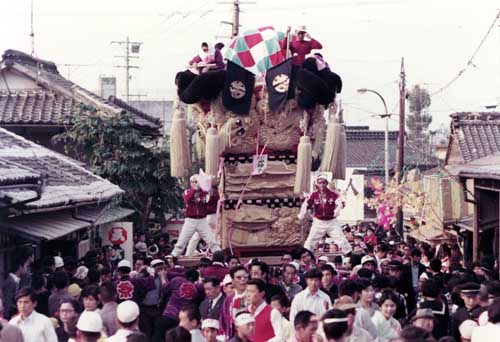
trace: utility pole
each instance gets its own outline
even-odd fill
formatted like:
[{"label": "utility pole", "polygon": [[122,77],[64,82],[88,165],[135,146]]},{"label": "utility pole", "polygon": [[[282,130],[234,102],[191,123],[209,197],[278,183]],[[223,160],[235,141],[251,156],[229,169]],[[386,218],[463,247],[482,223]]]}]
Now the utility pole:
[{"label": "utility pole", "polygon": [[139,56],[130,55],[131,52],[138,54],[140,49],[140,46],[144,43],[140,42],[131,42],[127,36],[125,41],[112,41],[111,44],[125,45],[125,56],[114,56],[117,58],[125,58],[125,65],[117,65],[114,67],[121,68],[125,68],[126,88],[126,94],[125,92],[126,101],[129,101],[130,95],[130,69],[138,69],[138,66],[130,65],[130,59],[134,58],[138,60]]},{"label": "utility pole", "polygon": [[231,22],[225,21],[221,21],[221,23],[231,25],[232,29],[231,38],[238,36],[239,32],[239,27],[242,26],[238,23],[240,22],[239,18],[241,10],[240,9],[240,5],[243,4],[255,4],[255,2],[253,1],[240,2],[239,0],[235,0],[231,2],[224,1],[222,2],[218,2],[218,4],[232,4],[233,6],[233,21]]},{"label": "utility pole", "polygon": [[[401,60],[400,76],[399,89],[400,94],[399,111],[399,127],[398,144],[397,167],[396,173],[397,177],[397,184],[399,185],[402,180],[402,175],[404,167],[404,154],[405,132],[405,116],[406,94],[406,85],[404,65],[404,57]],[[403,237],[403,213],[402,208],[398,210],[397,217],[397,223],[396,228],[401,237]]]}]

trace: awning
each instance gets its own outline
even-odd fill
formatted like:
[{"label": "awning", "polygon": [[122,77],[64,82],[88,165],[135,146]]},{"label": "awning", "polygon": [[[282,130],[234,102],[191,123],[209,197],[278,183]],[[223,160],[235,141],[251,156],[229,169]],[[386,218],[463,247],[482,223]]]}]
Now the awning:
[{"label": "awning", "polygon": [[118,207],[112,208],[101,208],[91,208],[79,209],[77,215],[73,216],[71,210],[48,212],[26,215],[5,220],[0,223],[0,231],[10,234],[19,235],[23,237],[37,242],[41,240],[52,240],[57,239],[77,231],[91,226],[91,221],[97,220],[93,225],[98,225],[116,221],[124,218],[132,214],[133,210]]},{"label": "awning", "polygon": [[445,230],[432,227],[423,226],[413,230],[406,235],[408,235],[420,241],[428,242],[433,240],[437,240],[441,241],[446,240],[456,240],[456,232],[452,231]]}]

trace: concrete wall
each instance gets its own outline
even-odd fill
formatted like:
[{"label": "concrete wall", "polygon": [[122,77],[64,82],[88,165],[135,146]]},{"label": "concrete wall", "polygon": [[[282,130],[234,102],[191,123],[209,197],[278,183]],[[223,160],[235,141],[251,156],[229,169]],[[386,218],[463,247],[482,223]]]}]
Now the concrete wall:
[{"label": "concrete wall", "polygon": [[173,111],[173,101],[151,101],[145,100],[143,101],[128,101],[129,104],[141,110],[147,114],[152,116],[161,120],[163,127],[164,132],[168,132],[170,129],[172,119]]}]

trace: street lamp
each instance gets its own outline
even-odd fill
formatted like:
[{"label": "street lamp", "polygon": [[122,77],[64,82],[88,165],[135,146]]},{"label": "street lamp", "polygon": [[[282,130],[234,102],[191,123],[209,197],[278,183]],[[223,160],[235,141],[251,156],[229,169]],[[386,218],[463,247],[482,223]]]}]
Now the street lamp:
[{"label": "street lamp", "polygon": [[385,112],[385,114],[381,114],[377,116],[379,116],[386,119],[385,132],[385,180],[386,188],[389,184],[389,145],[388,141],[389,141],[388,137],[389,117],[392,115],[388,113],[388,111],[385,99],[383,98],[381,94],[374,90],[363,88],[359,88],[361,89],[357,89],[357,92],[361,94],[366,94],[364,93],[370,92],[376,94],[382,101],[384,106]]}]

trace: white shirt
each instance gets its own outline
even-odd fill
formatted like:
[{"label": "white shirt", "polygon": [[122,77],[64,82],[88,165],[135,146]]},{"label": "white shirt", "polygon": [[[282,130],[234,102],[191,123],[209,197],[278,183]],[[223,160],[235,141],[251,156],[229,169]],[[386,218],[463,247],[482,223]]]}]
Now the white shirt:
[{"label": "white shirt", "polygon": [[10,275],[14,280],[16,283],[17,284],[19,284],[20,280],[20,279],[16,274],[12,273],[10,273]]},{"label": "white shirt", "polygon": [[308,288],[307,288],[297,294],[294,298],[291,305],[290,318],[290,322],[294,322],[295,316],[299,311],[307,310],[313,313],[318,316],[322,316],[326,312],[332,308],[332,304],[329,296],[320,290],[319,290],[313,295]]},{"label": "white shirt", "polygon": [[494,323],[488,323],[487,325],[474,328],[472,332],[472,337],[471,341],[474,342],[494,342],[498,341],[500,334],[500,323],[492,324]]},{"label": "white shirt", "polygon": [[204,337],[203,337],[200,329],[197,328],[195,329],[190,330],[191,338],[191,342],[203,342],[205,341]]},{"label": "white shirt", "polygon": [[127,336],[133,333],[134,332],[133,330],[123,329],[118,329],[116,333],[106,339],[106,342],[126,342],[127,340]]},{"label": "white shirt", "polygon": [[24,338],[24,342],[57,342],[57,336],[54,328],[49,318],[35,311],[33,311],[27,318],[23,320],[20,315],[17,316],[11,319],[9,323],[14,325],[21,329]]},{"label": "white shirt", "polygon": [[223,295],[221,291],[218,296],[211,301],[211,305],[210,310],[212,310],[216,305],[216,304]]},{"label": "white shirt", "polygon": [[[269,342],[285,342],[284,320],[280,312],[276,309],[272,309],[270,316],[271,324],[273,328],[275,337],[267,341]],[[254,317],[258,315],[268,304],[264,300],[257,308],[253,314]]]}]

